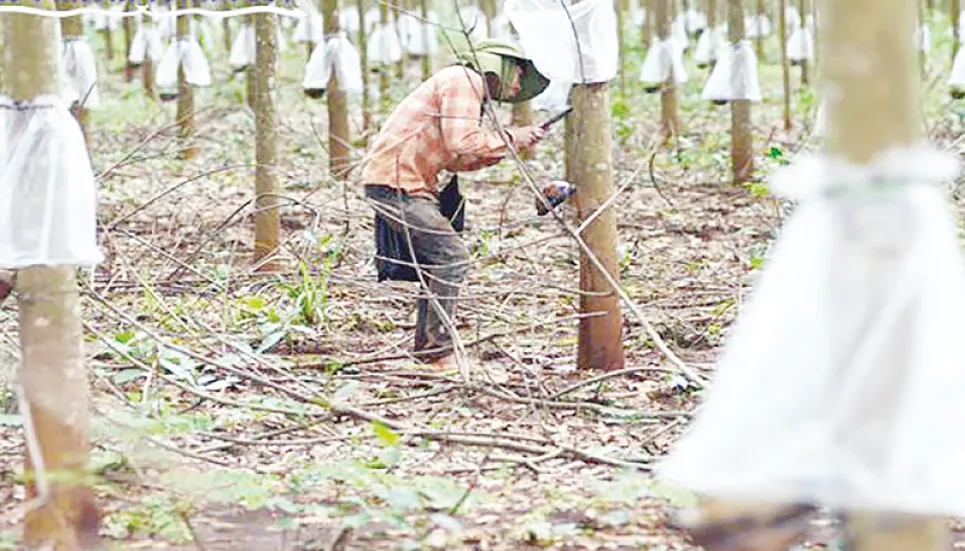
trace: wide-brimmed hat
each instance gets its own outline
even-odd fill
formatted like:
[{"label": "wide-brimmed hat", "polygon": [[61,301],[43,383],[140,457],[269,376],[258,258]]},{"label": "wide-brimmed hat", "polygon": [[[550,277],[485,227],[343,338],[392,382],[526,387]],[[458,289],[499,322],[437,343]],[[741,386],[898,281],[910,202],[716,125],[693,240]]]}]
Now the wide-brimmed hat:
[{"label": "wide-brimmed hat", "polygon": [[545,90],[549,84],[549,80],[537,70],[532,61],[524,55],[519,45],[510,40],[494,38],[480,41],[473,44],[457,54],[459,61],[477,68],[482,73],[494,73],[502,80],[508,71],[505,71],[506,63],[512,63],[521,68],[520,91],[512,97],[498,97],[492,98],[498,101],[512,103],[519,103],[527,101],[537,96]]}]

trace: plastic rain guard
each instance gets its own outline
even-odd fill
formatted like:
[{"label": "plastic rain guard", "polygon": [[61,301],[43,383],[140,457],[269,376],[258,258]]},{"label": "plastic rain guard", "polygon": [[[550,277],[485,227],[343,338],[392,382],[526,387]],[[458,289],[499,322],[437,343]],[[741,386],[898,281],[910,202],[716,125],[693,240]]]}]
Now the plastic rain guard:
[{"label": "plastic rain guard", "polygon": [[211,85],[211,75],[209,63],[197,41],[193,39],[181,39],[170,44],[158,64],[156,74],[156,83],[159,89],[175,89],[177,85],[178,65],[183,66],[185,79],[191,86],[204,87]]},{"label": "plastic rain guard", "polygon": [[60,62],[61,70],[61,97],[70,104],[79,102],[84,108],[91,109],[99,108],[100,100],[97,82],[97,66],[94,53],[86,38],[64,40],[60,49],[61,58]]},{"label": "plastic rain guard", "polygon": [[746,38],[768,37],[771,32],[771,24],[769,18],[765,15],[752,15],[745,18]]},{"label": "plastic rain guard", "polygon": [[256,49],[256,37],[255,30],[251,24],[243,24],[234,37],[232,43],[229,58],[229,64],[235,71],[239,71],[255,63]]},{"label": "plastic rain guard", "polygon": [[331,72],[334,68],[341,89],[347,92],[354,93],[361,92],[363,88],[360,57],[359,53],[344,32],[335,37],[331,37],[315,47],[305,70],[305,76],[302,83],[303,88],[307,90],[318,90],[327,88]]},{"label": "plastic rain guard", "polygon": [[558,112],[569,106],[569,95],[573,85],[565,82],[551,81],[543,92],[532,99],[533,107],[538,111]]},{"label": "plastic rain guard", "polygon": [[[959,172],[957,158],[925,147],[885,151],[865,167],[823,157],[804,157],[774,174],[773,189],[800,202],[789,218],[723,351],[715,380],[693,424],[658,471],[666,481],[705,495],[772,502],[811,502],[835,508],[886,510],[928,515],[965,516],[965,444],[956,438],[965,410],[960,390],[965,389],[965,342],[960,338],[965,325],[965,271],[957,238],[957,225],[940,186]],[[861,186],[887,182],[892,187],[875,192],[862,190]],[[869,416],[869,410],[887,406],[894,414]]]},{"label": "plastic rain guard", "polygon": [[718,26],[712,31],[702,33],[697,42],[694,52],[694,60],[697,64],[706,65],[717,59],[719,49],[727,44],[726,28],[722,26]]},{"label": "plastic rain guard", "polygon": [[164,49],[159,31],[153,25],[147,26],[143,25],[139,25],[133,35],[129,54],[128,58],[131,63],[140,65],[145,62],[146,58],[150,58],[153,62],[157,62],[163,57]]},{"label": "plastic rain guard", "polygon": [[689,80],[683,61],[683,54],[677,41],[671,40],[655,40],[648,51],[641,68],[639,80],[645,84],[656,85],[664,82],[672,76],[677,84],[682,84]]},{"label": "plastic rain guard", "polygon": [[377,27],[368,38],[366,46],[368,61],[374,64],[389,64],[397,62],[403,58],[403,52],[399,36],[394,23],[388,23]]},{"label": "plastic rain guard", "polygon": [[787,56],[789,60],[797,62],[797,61],[812,60],[814,56],[813,34],[810,28],[805,27],[794,30],[789,37],[787,45]]},{"label": "plastic rain guard", "polygon": [[758,74],[758,63],[756,55],[750,41],[744,40],[735,45],[726,45],[719,49],[717,62],[702,91],[702,98],[706,100],[721,100],[725,101],[742,100],[749,100],[753,102],[760,102],[762,98]]},{"label": "plastic rain guard", "polygon": [[299,18],[295,26],[292,36],[293,41],[300,43],[304,43],[309,42],[315,44],[322,43],[324,36],[324,20],[322,15],[318,12],[314,12],[308,16]]},{"label": "plastic rain guard", "polygon": [[960,48],[955,56],[948,83],[952,87],[961,89],[965,89],[965,48]]},{"label": "plastic rain guard", "polygon": [[11,98],[0,96],[0,153],[6,161],[0,168],[0,268],[17,269],[33,266],[93,266],[103,259],[96,240],[96,194],[93,174],[84,138],[79,126],[62,99],[55,96],[42,97],[30,103],[41,108],[14,107]]},{"label": "plastic rain guard", "polygon": [[617,21],[612,0],[586,0],[565,8],[555,0],[506,0],[505,12],[519,35],[519,42],[538,70],[550,80],[566,83],[591,83],[608,82],[617,75],[619,49],[617,41]]}]

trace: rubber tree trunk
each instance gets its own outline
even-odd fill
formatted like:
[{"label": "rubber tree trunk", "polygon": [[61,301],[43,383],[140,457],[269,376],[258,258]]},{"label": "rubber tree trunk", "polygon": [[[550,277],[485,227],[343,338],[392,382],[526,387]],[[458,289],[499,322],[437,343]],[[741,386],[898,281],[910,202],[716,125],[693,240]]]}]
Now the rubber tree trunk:
[{"label": "rubber tree trunk", "polygon": [[[63,40],[80,38],[84,37],[84,33],[83,22],[81,16],[72,16],[61,19],[61,35]],[[74,103],[70,109],[72,113],[77,120],[85,137],[89,149],[90,146],[89,127],[89,110],[82,106],[83,97],[82,96],[80,102]],[[56,3],[59,10],[66,11],[83,7],[83,5],[78,0],[63,0]]]},{"label": "rubber tree trunk", "polygon": [[370,81],[369,62],[367,52],[367,33],[365,17],[366,6],[364,0],[358,0],[359,24],[358,38],[360,61],[360,66],[363,86],[362,91],[362,120],[363,118],[362,131],[364,136],[368,137],[368,131],[371,127],[371,100],[369,86]]},{"label": "rubber tree trunk", "polygon": [[[822,70],[825,78],[823,84],[838,91],[835,100],[827,103],[828,119],[827,148],[834,156],[856,164],[865,164],[886,149],[914,145],[921,139],[920,98],[915,44],[910,40],[898,40],[894,37],[911,37],[915,31],[915,0],[850,0],[846,2],[827,1],[820,7],[826,16],[823,32]],[[943,519],[908,516],[891,516],[865,511],[850,513],[844,522],[854,551],[938,551],[950,548]],[[897,407],[894,398],[883,389],[904,387],[900,378],[907,368],[903,361],[913,344],[911,331],[906,331],[898,342],[889,342],[888,352],[873,360],[882,379],[881,391],[866,390],[866,406],[857,408],[869,413],[854,420],[853,430],[865,434],[884,434]],[[867,445],[860,450],[842,451],[857,456],[869,454]],[[862,59],[862,70],[854,71],[854,59]],[[889,264],[881,273],[894,273],[895,268]],[[890,295],[880,297],[882,306],[892,299]],[[869,464],[877,464],[876,457],[864,459]],[[879,255],[886,264],[891,260],[887,255]],[[873,446],[887,446],[886,442],[869,443]],[[853,351],[842,351],[845,358]]]},{"label": "rubber tree trunk", "polygon": [[952,62],[954,62],[954,59],[958,52],[961,44],[960,25],[960,13],[961,9],[960,4],[960,0],[950,0],[951,19],[953,30],[953,37]]},{"label": "rubber tree trunk", "polygon": [[[195,158],[198,153],[197,146],[194,142],[195,131],[193,87],[186,80],[183,67],[179,65],[178,75],[177,119],[179,126],[179,136],[181,140],[181,158],[187,160]],[[190,37],[190,16],[176,16],[176,30],[178,39]],[[183,9],[189,9],[189,0],[178,0],[178,8]]]},{"label": "rubber tree trunk", "polygon": [[[578,214],[581,222],[593,215],[614,194],[613,183],[611,113],[608,82],[573,86],[573,143],[580,145],[573,150],[576,156],[571,165],[575,182],[579,187],[577,205]],[[581,248],[580,271],[580,314],[585,315],[599,313],[605,314],[581,318],[579,327],[578,350],[578,368],[584,370],[591,369],[614,370],[624,368],[624,353],[622,343],[622,318],[618,296],[613,292],[604,276],[590,261]],[[612,205],[596,217],[581,234],[587,245],[613,279],[619,282],[620,272],[617,250],[618,240],[615,209]]]},{"label": "rubber tree trunk", "polygon": [[[753,155],[753,144],[751,122],[751,102],[747,100],[737,100],[731,102],[731,145],[733,182],[738,185],[750,180],[754,170]],[[735,44],[745,39],[745,25],[743,0],[728,0],[729,10],[728,27],[729,43]]]},{"label": "rubber tree trunk", "polygon": [[277,263],[266,259],[276,251],[279,245],[280,217],[276,167],[278,152],[277,147],[276,114],[272,96],[272,83],[275,71],[276,35],[274,15],[261,13],[253,15],[256,35],[256,58],[252,72],[253,90],[253,108],[255,119],[256,159],[255,188],[256,196],[254,263],[258,264],[258,271],[272,271],[277,269]]},{"label": "rubber tree trunk", "polygon": [[[84,484],[89,454],[89,390],[82,346],[79,298],[74,267],[33,267],[17,271],[17,282],[21,360],[19,377],[27,404],[22,412],[30,421],[24,425],[33,429],[28,433],[24,469],[27,502],[42,498],[40,506],[26,509],[23,548],[50,548],[61,550],[94,549],[99,543],[100,515],[92,493]],[[28,101],[43,95],[57,94],[59,89],[58,46],[54,41],[55,19],[23,14],[9,13],[0,18],[4,47],[0,52],[0,73],[4,74],[4,92],[17,101]],[[20,2],[32,7],[55,9],[52,0]],[[35,159],[41,163],[57,161],[53,159]],[[46,494],[41,496],[43,482],[47,483]]]},{"label": "rubber tree trunk", "polygon": [[617,24],[617,38],[619,61],[619,90],[621,96],[625,96],[628,90],[627,86],[626,69],[626,54],[624,50],[625,40],[624,36],[625,32],[625,23],[627,15],[627,0],[617,0],[615,5]]},{"label": "rubber tree trunk", "polygon": [[[764,38],[760,23],[757,23],[758,29],[756,40],[756,52],[760,63],[763,63],[765,59]],[[756,11],[758,17],[765,15],[766,11],[765,12],[764,0],[757,0]]]},{"label": "rubber tree trunk", "polygon": [[[663,138],[668,140],[678,137],[680,131],[677,96],[676,82],[672,75],[661,85],[661,126]],[[669,39],[671,35],[672,15],[672,0],[656,0],[656,24],[658,36],[661,41]]]},{"label": "rubber tree trunk", "polygon": [[[224,40],[225,51],[230,54],[232,43],[232,37],[230,21],[231,17],[225,17],[222,21],[223,36]],[[231,7],[231,0],[222,0],[222,10],[228,11]]]},{"label": "rubber tree trunk", "polygon": [[[153,61],[148,53],[149,52],[145,52],[144,62],[141,67],[143,84],[145,96],[150,100],[156,99],[156,93],[154,83],[154,70]],[[146,33],[148,29],[153,28],[154,24],[151,17],[143,17],[142,21],[142,25]]]},{"label": "rubber tree trunk", "polygon": [[[384,62],[380,62],[379,71],[380,112],[384,114],[390,110],[391,106],[391,99],[389,96],[389,68]],[[389,23],[389,12],[388,1],[379,1],[380,11],[380,22],[383,27]]]},{"label": "rubber tree trunk", "polygon": [[[428,46],[433,28],[427,24],[422,26],[424,35],[423,42],[427,50],[426,55],[422,56],[421,60],[422,78],[423,82],[431,77],[432,71],[432,55],[428,51]],[[424,23],[428,20],[428,0],[419,0],[420,13]]]},{"label": "rubber tree trunk", "polygon": [[[327,89],[327,100],[329,131],[329,161],[330,173],[335,180],[344,180],[351,165],[351,156],[349,136],[348,113],[346,95],[338,81],[336,71],[331,71],[330,77]],[[340,30],[338,0],[323,0],[323,14],[326,36],[336,36]]]},{"label": "rubber tree trunk", "polygon": [[646,48],[649,48],[653,40],[655,24],[656,5],[660,0],[649,0],[649,2],[645,2],[646,11],[643,29],[643,43]]},{"label": "rubber tree trunk", "polygon": [[[106,27],[100,31],[104,42],[105,52],[105,56],[108,61],[113,61],[114,57],[113,34],[111,27],[113,22],[111,17],[106,18]],[[110,7],[113,2],[105,2],[104,9]]]},{"label": "rubber tree trunk", "polygon": [[779,8],[779,27],[780,49],[780,60],[782,71],[783,99],[783,120],[785,132],[792,130],[791,111],[791,97],[790,74],[787,52],[787,40],[788,36],[786,14],[787,14],[786,5],[787,0],[778,0]]},{"label": "rubber tree trunk", "polygon": [[[396,0],[393,6],[393,15],[396,22],[396,32],[400,31],[402,17],[402,13],[405,9],[405,5],[404,0]],[[405,67],[407,56],[403,51],[403,54],[395,66],[395,75],[397,79],[402,80],[405,76]]]},{"label": "rubber tree trunk", "polygon": [[[124,72],[125,82],[131,82],[133,79],[133,67],[129,59],[131,44],[133,36],[133,22],[131,17],[125,17],[122,23],[123,27],[124,47]],[[133,0],[127,0],[125,3],[125,12],[131,12],[133,7]]]},{"label": "rubber tree trunk", "polygon": [[[707,0],[707,27],[706,32],[712,33],[708,36],[713,37],[714,30],[717,26],[717,0]],[[712,56],[709,65],[712,71],[716,61],[715,58],[717,56]]]},{"label": "rubber tree trunk", "polygon": [[[801,60],[800,71],[801,85],[804,87],[809,86],[810,82],[810,71],[809,67],[810,63],[808,59],[806,58]],[[799,9],[802,20],[802,25],[806,25],[807,16],[809,12],[808,0],[799,0]]]}]

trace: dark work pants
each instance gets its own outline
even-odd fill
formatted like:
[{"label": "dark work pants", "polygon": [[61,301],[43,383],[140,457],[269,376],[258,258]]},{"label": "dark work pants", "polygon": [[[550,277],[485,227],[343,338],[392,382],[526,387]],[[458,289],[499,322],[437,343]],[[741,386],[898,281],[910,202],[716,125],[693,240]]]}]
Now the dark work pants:
[{"label": "dark work pants", "polygon": [[376,211],[386,219],[395,231],[408,232],[411,239],[414,260],[427,286],[421,290],[429,296],[418,299],[417,308],[417,322],[414,347],[417,357],[430,362],[452,353],[452,337],[440,314],[440,309],[454,326],[455,305],[459,287],[465,279],[469,267],[470,255],[468,249],[449,221],[440,211],[438,203],[430,199],[393,191],[382,186],[365,186],[366,196]]}]

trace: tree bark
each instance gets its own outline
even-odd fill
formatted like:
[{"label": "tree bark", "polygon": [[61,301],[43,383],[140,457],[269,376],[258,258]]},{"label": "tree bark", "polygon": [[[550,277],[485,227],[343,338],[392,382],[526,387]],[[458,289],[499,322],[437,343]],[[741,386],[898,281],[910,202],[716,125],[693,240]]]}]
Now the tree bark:
[{"label": "tree bark", "polygon": [[[330,77],[327,89],[327,102],[329,126],[329,160],[330,172],[333,178],[340,181],[345,179],[351,165],[351,156],[346,95],[338,81],[336,71],[332,71]],[[336,36],[340,30],[338,0],[323,0],[323,14],[326,36]]]},{"label": "tree bark", "polygon": [[[84,37],[84,33],[83,22],[81,16],[72,16],[61,19],[61,35],[62,39],[76,39]],[[83,97],[80,97],[81,101],[72,105],[70,109],[72,113],[77,120],[85,137],[88,148],[90,147],[89,128],[89,109],[82,106]],[[75,0],[62,0],[56,3],[59,10],[66,11],[82,7],[81,3]]]},{"label": "tree bark", "polygon": [[[679,135],[679,118],[677,101],[676,82],[672,74],[661,86],[661,123],[662,133],[665,140],[676,139]],[[672,13],[672,0],[656,0],[656,24],[659,40],[664,41],[671,37]]]},{"label": "tree bark", "polygon": [[[224,40],[225,51],[230,54],[232,43],[232,36],[230,22],[231,17],[225,17],[222,21],[223,34]],[[231,8],[231,4],[230,0],[222,0],[222,10],[228,10]]]},{"label": "tree bark", "polygon": [[[580,222],[584,221],[596,212],[613,194],[613,177],[609,87],[608,82],[573,86],[573,142],[581,145],[575,151],[577,156],[572,165],[576,183],[579,187],[576,203]],[[604,276],[581,251],[580,268],[580,288],[583,293],[580,298],[580,312],[584,315],[601,312],[606,314],[581,319],[579,327],[578,352],[578,368],[582,370],[593,369],[614,370],[624,368],[624,355],[622,341],[622,318],[618,296],[613,292]],[[597,216],[581,234],[587,246],[616,281],[620,280],[620,270],[617,252],[618,240],[615,206],[611,206]]]},{"label": "tree bark", "polygon": [[663,0],[649,0],[649,2],[645,2],[646,11],[645,14],[645,19],[643,27],[643,41],[645,48],[649,48],[653,40],[654,28],[655,28],[656,4]]},{"label": "tree bark", "polygon": [[[823,38],[822,68],[827,85],[838,91],[835,100],[827,103],[828,117],[827,148],[832,155],[857,164],[867,163],[883,151],[893,147],[912,146],[921,139],[919,80],[916,69],[916,45],[910,40],[899,40],[894,37],[911,37],[915,31],[915,0],[849,0],[848,2],[828,1],[820,8],[827,15]],[[876,512],[856,511],[846,517],[845,527],[854,551],[894,551],[912,549],[923,551],[946,550],[949,544],[943,519],[905,515],[886,515]],[[849,429],[858,434],[882,434],[892,422],[894,398],[889,389],[905,387],[904,376],[909,366],[905,365],[906,351],[914,346],[911,331],[900,331],[904,339],[891,340],[874,360],[882,384],[863,391],[864,407],[855,404],[855,411],[870,412],[855,419]],[[884,278],[899,277],[888,255],[875,255],[885,263],[881,270],[868,269]],[[878,464],[875,450],[854,449],[849,452],[854,458],[864,454],[868,464]],[[885,305],[891,297],[891,285],[884,284],[880,302]],[[862,71],[854,70],[854,59],[862,60]],[[888,442],[878,441],[872,445],[886,447]],[[836,257],[849,251],[830,251]],[[849,357],[853,351],[842,351],[842,357]],[[862,287],[879,282],[861,281]]]},{"label": "tree bark", "polygon": [[785,132],[792,130],[791,111],[791,99],[790,74],[787,53],[787,41],[788,37],[786,15],[787,14],[786,5],[787,0],[778,0],[779,6],[779,24],[780,46],[780,59],[782,71],[782,82],[784,95],[783,100],[783,118]]},{"label": "tree bark", "polygon": [[[133,34],[133,25],[131,17],[125,17],[122,23],[123,27],[124,47],[124,72],[125,82],[132,82],[133,78],[133,67],[129,59],[131,45]],[[132,4],[133,0],[125,0],[125,12],[132,12]]]},{"label": "tree bark", "polygon": [[253,107],[255,119],[256,147],[256,162],[255,187],[256,197],[254,263],[258,264],[258,271],[275,271],[278,263],[267,259],[277,250],[279,244],[280,218],[276,171],[277,155],[276,114],[272,96],[272,83],[274,75],[276,44],[275,20],[273,14],[254,14],[256,40],[256,58],[252,72],[253,90]]},{"label": "tree bark", "polygon": [[[432,72],[432,63],[433,59],[431,54],[428,50],[429,42],[431,37],[430,34],[433,31],[429,25],[423,25],[422,29],[424,34],[423,39],[424,45],[426,48],[426,55],[422,57],[422,80],[424,81],[430,79]],[[428,0],[419,0],[420,11],[423,22],[428,22]]]},{"label": "tree bark", "polygon": [[627,10],[627,0],[617,0],[615,4],[617,27],[617,38],[619,62],[619,67],[618,71],[619,77],[620,95],[625,96],[627,92],[626,65],[626,55],[624,51],[624,33]]},{"label": "tree bark", "polygon": [[951,19],[953,30],[953,40],[952,61],[954,64],[954,59],[958,52],[961,46],[960,23],[960,15],[961,9],[960,4],[960,0],[950,0]]},{"label": "tree bark", "polygon": [[[806,58],[801,61],[800,70],[801,86],[806,87],[810,84],[809,69],[810,61]],[[802,21],[802,25],[806,26],[807,18],[809,11],[808,0],[799,0],[799,10],[801,14]],[[812,30],[816,33],[816,28]],[[815,27],[816,25],[816,19],[815,21]]]},{"label": "tree bark", "polygon": [[[765,59],[764,38],[760,24],[758,21],[758,31],[756,39],[756,44],[757,56],[760,62],[763,63]],[[759,17],[765,14],[764,0],[757,0],[756,12]]]},{"label": "tree bark", "polygon": [[[32,435],[27,440],[36,445],[35,454],[27,447],[24,470],[27,501],[41,497],[41,480],[48,483],[46,498],[38,507],[26,509],[23,544],[26,548],[39,548],[48,545],[57,550],[93,549],[99,545],[99,512],[92,493],[84,484],[86,467],[89,455],[89,408],[88,383],[82,348],[79,299],[73,267],[32,267],[17,272],[17,281],[21,354],[20,379],[24,393]],[[24,101],[48,94],[55,94],[59,91],[58,52],[54,39],[54,19],[11,13],[0,18],[4,44],[10,45],[0,53],[0,73],[4,73],[4,91],[15,100]],[[21,4],[48,9],[55,8],[51,0],[25,2]],[[38,162],[56,162],[49,158]]]},{"label": "tree bark", "polygon": [[[198,153],[197,145],[194,143],[195,131],[193,87],[186,81],[183,66],[179,65],[178,74],[177,118],[179,126],[179,137],[181,141],[181,147],[180,158],[186,160],[194,159]],[[176,16],[176,32],[178,40],[190,36],[190,16]],[[178,0],[177,6],[181,9],[188,9],[190,0]]]},{"label": "tree bark", "polygon": [[369,86],[370,78],[369,62],[367,52],[367,40],[368,36],[366,27],[365,14],[366,8],[364,0],[358,0],[359,24],[358,38],[360,59],[360,66],[363,86],[362,93],[362,116],[363,120],[362,131],[367,140],[368,132],[371,127],[371,102]]},{"label": "tree bark", "polygon": [[[400,24],[402,17],[402,13],[405,8],[404,0],[395,0],[393,7],[393,13],[396,23],[396,31],[400,32]],[[407,56],[403,53],[395,67],[395,75],[397,79],[402,80],[405,76],[405,65]]]},{"label": "tree bark", "polygon": [[[389,68],[385,62],[380,62],[379,75],[380,111],[383,114],[389,111],[391,107],[391,99],[389,96]],[[389,13],[388,0],[379,2],[380,10],[380,22],[383,28],[389,23]]]},{"label": "tree bark", "polygon": [[[753,142],[751,124],[751,104],[749,100],[737,100],[731,102],[732,125],[731,129],[732,147],[732,160],[733,182],[739,185],[750,180],[754,171],[753,154]],[[745,32],[743,0],[729,0],[729,17],[728,26],[729,42],[733,45],[745,39]]]}]

